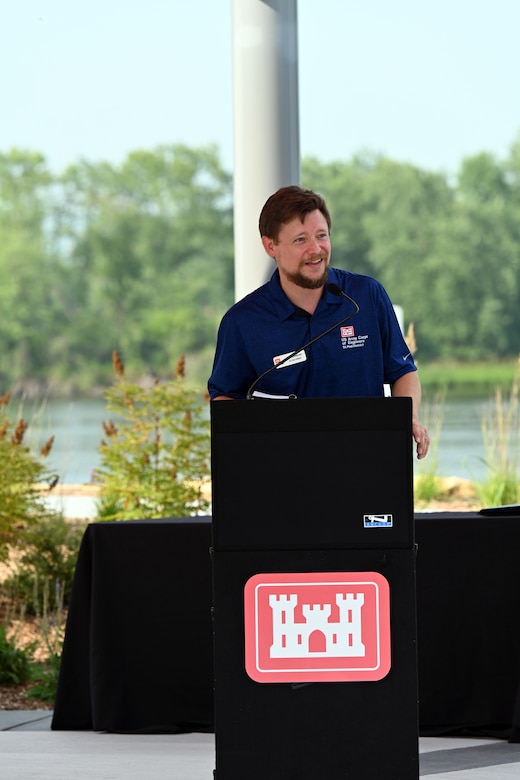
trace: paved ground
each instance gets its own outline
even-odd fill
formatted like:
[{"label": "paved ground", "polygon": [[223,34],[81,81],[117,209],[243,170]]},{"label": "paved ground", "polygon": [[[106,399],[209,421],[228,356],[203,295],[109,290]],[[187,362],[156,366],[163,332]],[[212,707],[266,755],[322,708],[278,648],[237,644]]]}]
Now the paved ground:
[{"label": "paved ground", "polygon": [[[212,780],[214,764],[214,739],[212,734],[193,733],[181,735],[127,735],[86,732],[50,731],[52,713],[48,711],[0,711],[0,775],[7,780],[115,780]],[[438,780],[520,780],[520,745],[488,739],[436,738],[420,738],[420,777]]]}]

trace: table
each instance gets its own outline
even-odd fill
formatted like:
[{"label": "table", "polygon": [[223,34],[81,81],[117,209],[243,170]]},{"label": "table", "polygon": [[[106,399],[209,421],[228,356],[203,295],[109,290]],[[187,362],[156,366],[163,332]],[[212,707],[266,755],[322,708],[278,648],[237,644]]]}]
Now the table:
[{"label": "table", "polygon": [[92,523],[88,525],[80,547],[69,608],[52,728],[60,730],[90,730],[129,733],[175,733],[212,730],[213,715],[212,624],[211,618],[212,586],[210,550],[211,542],[211,523],[209,518]]},{"label": "table", "polygon": [[[213,723],[211,536],[211,517],[89,524],[81,544],[70,603],[52,728],[56,730],[86,730],[145,733],[176,733],[184,731],[212,731]],[[417,597],[420,735],[492,736],[520,742],[520,539],[520,516],[486,517],[478,513],[417,513],[415,519],[417,554]]]},{"label": "table", "polygon": [[466,735],[503,737],[520,742],[520,567],[518,561],[520,546],[520,516],[486,517],[478,513],[442,513],[418,516],[416,520],[416,539],[418,544],[417,587],[420,729],[422,735]]}]

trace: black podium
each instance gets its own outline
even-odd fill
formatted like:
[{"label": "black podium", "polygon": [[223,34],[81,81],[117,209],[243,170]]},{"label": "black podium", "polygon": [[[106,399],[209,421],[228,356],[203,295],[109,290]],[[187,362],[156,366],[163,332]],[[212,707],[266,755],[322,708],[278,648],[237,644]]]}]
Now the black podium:
[{"label": "black podium", "polygon": [[418,727],[411,399],[402,398],[368,399],[316,399],[213,402],[211,406],[212,442],[215,728],[217,780],[314,780],[320,776],[332,780],[418,780]]}]

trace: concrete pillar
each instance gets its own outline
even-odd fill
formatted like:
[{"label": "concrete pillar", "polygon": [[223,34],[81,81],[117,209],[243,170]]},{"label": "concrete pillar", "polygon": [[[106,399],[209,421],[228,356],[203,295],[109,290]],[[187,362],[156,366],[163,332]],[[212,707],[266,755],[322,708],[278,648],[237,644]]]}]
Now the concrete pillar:
[{"label": "concrete pillar", "polygon": [[273,260],[266,255],[261,244],[258,229],[258,217],[265,200],[280,187],[300,183],[300,167],[297,53],[297,0],[232,0],[232,11],[234,131],[234,231],[235,253],[235,300],[239,299],[266,281],[274,269]]}]

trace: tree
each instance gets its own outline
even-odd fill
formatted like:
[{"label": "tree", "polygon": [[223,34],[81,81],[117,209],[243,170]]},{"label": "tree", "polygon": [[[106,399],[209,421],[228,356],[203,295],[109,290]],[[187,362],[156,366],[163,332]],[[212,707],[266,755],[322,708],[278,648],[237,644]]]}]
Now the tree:
[{"label": "tree", "polygon": [[44,381],[49,351],[52,351],[54,334],[60,330],[59,303],[56,296],[54,285],[58,272],[58,267],[47,232],[49,212],[48,204],[51,198],[52,178],[41,155],[13,150],[8,154],[0,154],[0,279],[0,309],[2,313],[2,323],[0,327],[0,342],[4,358],[0,372],[0,380],[7,386],[15,378],[33,377]]},{"label": "tree", "polygon": [[229,176],[221,169],[214,149],[192,150],[182,146],[159,147],[155,152],[133,152],[118,169],[93,169],[89,165],[69,169],[63,180],[79,228],[70,258],[82,282],[76,289],[78,310],[87,311],[94,339],[90,352],[91,358],[101,364],[115,345],[145,372],[158,373],[181,352],[199,352],[213,339],[220,315],[232,300],[232,226]]}]

